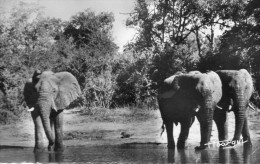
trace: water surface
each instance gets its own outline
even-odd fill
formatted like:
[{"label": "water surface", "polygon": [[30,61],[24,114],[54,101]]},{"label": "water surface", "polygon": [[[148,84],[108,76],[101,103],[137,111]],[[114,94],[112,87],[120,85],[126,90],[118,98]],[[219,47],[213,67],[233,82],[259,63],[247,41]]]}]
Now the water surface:
[{"label": "water surface", "polygon": [[130,143],[126,144],[118,145],[108,146],[110,145],[102,146],[94,146],[86,147],[88,146],[66,147],[64,152],[48,152],[47,150],[43,152],[34,153],[33,148],[19,147],[4,146],[0,146],[0,162],[6,163],[7,162],[133,162],[166,163],[168,162],[173,163],[173,162],[180,163],[259,163],[260,159],[260,150],[259,143],[254,143],[252,147],[241,145],[237,146],[234,148],[225,149],[221,149],[216,147],[210,148],[206,150],[200,151],[195,151],[194,148],[190,148],[183,150],[167,150],[166,144],[144,143]]}]

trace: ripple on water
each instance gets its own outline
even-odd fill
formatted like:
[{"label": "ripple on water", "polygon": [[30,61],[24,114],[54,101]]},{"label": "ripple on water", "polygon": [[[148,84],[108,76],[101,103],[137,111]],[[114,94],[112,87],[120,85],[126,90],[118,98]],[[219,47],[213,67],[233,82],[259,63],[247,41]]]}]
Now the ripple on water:
[{"label": "ripple on water", "polygon": [[43,152],[34,153],[33,148],[19,147],[4,146],[0,146],[0,162],[6,163],[13,162],[82,162],[148,162],[163,163],[168,162],[172,163],[174,162],[178,163],[182,162],[187,163],[257,163],[260,161],[260,146],[259,142],[254,142],[253,147],[248,147],[244,145],[239,145],[234,148],[226,149],[221,149],[214,147],[201,151],[195,151],[193,147],[183,150],[168,150],[166,144],[154,143],[129,143],[120,145],[92,146],[89,147],[85,146],[66,147],[64,152],[48,152],[47,150]]}]

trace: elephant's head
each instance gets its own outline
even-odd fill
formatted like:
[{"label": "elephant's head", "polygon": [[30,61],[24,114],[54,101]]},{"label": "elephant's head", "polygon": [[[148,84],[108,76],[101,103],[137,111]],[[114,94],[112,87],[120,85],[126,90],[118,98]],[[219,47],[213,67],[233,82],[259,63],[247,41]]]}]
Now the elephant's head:
[{"label": "elephant's head", "polygon": [[219,77],[215,72],[211,71],[210,71],[206,73],[202,73],[198,71],[190,71],[192,72],[184,73],[178,73],[165,79],[164,82],[163,86],[161,87],[159,91],[159,95],[163,98],[169,98],[174,95],[179,91],[184,90],[189,90],[192,92],[202,92],[202,90],[206,90],[212,93],[214,92],[214,96],[216,96],[216,101],[219,101],[222,95],[222,85],[221,81]]},{"label": "elephant's head", "polygon": [[33,77],[26,82],[25,87],[24,94],[25,100],[26,102],[29,107],[44,106],[49,107],[55,111],[64,109],[69,106],[71,102],[75,100],[81,93],[81,91],[78,83],[75,77],[71,74],[67,72],[64,72],[54,73],[50,71],[40,72],[39,70],[35,71]]},{"label": "elephant's head", "polygon": [[33,110],[39,113],[42,120],[44,129],[49,140],[53,138],[51,133],[50,120],[50,115],[52,111],[58,112],[63,110],[67,108],[81,93],[79,85],[76,79],[71,73],[65,72],[54,73],[50,71],[46,71],[42,72],[38,71],[35,71],[32,78],[27,81],[24,88],[24,96],[27,106]]}]

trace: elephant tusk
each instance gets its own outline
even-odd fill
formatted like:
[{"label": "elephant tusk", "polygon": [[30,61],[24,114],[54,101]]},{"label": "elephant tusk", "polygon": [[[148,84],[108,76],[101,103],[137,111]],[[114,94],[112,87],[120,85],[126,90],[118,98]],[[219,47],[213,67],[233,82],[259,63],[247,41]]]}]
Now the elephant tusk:
[{"label": "elephant tusk", "polygon": [[222,110],[223,108],[217,105],[216,106],[217,108]]},{"label": "elephant tusk", "polygon": [[199,107],[198,106],[195,110],[195,112],[198,112],[199,111]]},{"label": "elephant tusk", "polygon": [[30,112],[34,111],[34,107],[30,108],[28,108],[27,111]]},{"label": "elephant tusk", "polygon": [[56,112],[57,111],[57,107],[56,107],[53,97],[52,99],[52,110],[53,108]]},{"label": "elephant tusk", "polygon": [[232,105],[229,105],[229,110],[233,109],[232,108]]},{"label": "elephant tusk", "polygon": [[248,104],[250,108],[248,108],[254,111],[257,111],[250,103]]},{"label": "elephant tusk", "polygon": [[173,81],[176,76],[177,75],[172,75],[174,76],[171,76],[165,79],[164,82],[164,83],[168,84],[172,84]]}]

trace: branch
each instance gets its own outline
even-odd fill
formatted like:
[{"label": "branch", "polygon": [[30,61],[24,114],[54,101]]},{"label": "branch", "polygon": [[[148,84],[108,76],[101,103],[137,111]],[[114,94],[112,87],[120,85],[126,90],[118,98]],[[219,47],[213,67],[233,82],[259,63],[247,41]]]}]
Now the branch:
[{"label": "branch", "polygon": [[209,23],[213,24],[217,24],[227,27],[231,28],[231,26],[227,25],[224,23],[216,22],[214,21]]},{"label": "branch", "polygon": [[126,13],[119,12],[119,14],[125,15],[138,14],[138,12],[134,12]]}]

